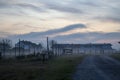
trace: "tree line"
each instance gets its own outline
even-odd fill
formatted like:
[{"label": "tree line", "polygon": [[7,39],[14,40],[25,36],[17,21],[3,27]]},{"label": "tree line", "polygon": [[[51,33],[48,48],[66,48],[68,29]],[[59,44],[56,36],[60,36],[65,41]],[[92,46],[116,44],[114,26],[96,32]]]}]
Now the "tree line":
[{"label": "tree line", "polygon": [[[48,40],[48,37],[46,43],[47,43],[47,47],[43,47],[43,44],[41,43],[37,44],[30,41],[20,40],[19,38],[19,41],[14,45],[12,44],[12,40],[8,39],[0,39],[0,58],[3,57],[7,56],[6,55],[6,53],[10,55],[13,54],[15,55],[13,56],[21,56],[25,55],[26,52],[29,56],[31,52],[33,56],[34,55],[37,55],[39,53],[47,54],[48,52],[48,54],[52,52],[52,46],[53,44],[57,44],[58,43],[54,40]],[[28,45],[29,46],[24,46],[23,43]],[[26,49],[27,47],[27,51]]]}]

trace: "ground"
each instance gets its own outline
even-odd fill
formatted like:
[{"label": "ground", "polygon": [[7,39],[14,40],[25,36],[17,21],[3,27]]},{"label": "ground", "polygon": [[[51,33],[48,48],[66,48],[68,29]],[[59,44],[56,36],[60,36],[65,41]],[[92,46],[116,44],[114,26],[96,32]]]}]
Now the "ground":
[{"label": "ground", "polygon": [[83,63],[79,64],[77,68],[75,73],[73,75],[73,80],[120,80],[120,62],[110,57],[106,56],[88,56],[81,62]]},{"label": "ground", "polygon": [[40,62],[42,61],[36,60],[38,61],[33,61],[29,60],[25,61],[24,59],[19,61],[13,60],[0,61],[0,80],[120,80],[120,57],[118,53],[117,55],[113,55],[109,56],[101,55],[102,56],[98,55],[67,55],[63,56],[55,57],[52,59],[43,63]]},{"label": "ground", "polygon": [[73,73],[75,68],[80,62],[81,62],[84,56],[78,55],[77,56],[71,55],[67,55],[63,56],[55,57],[49,60],[44,62],[45,63],[40,63],[42,62],[38,60],[36,61],[23,60],[25,59],[18,61],[20,60],[12,60],[0,61],[0,80],[71,80],[72,71]]}]

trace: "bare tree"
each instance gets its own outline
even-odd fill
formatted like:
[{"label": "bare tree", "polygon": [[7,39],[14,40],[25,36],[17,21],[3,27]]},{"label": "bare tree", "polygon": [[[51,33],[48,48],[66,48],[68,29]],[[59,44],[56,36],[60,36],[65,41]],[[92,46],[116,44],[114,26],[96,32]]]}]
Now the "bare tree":
[{"label": "bare tree", "polygon": [[42,48],[43,50],[43,45],[44,44],[40,43],[38,45],[38,50],[41,54]]},{"label": "bare tree", "polygon": [[51,40],[50,43],[50,48],[52,49],[54,44],[57,44],[57,41],[53,40]]},{"label": "bare tree", "polygon": [[1,53],[3,53],[4,57],[7,50],[8,51],[12,46],[12,41],[8,39],[1,39],[0,42],[0,47]]}]

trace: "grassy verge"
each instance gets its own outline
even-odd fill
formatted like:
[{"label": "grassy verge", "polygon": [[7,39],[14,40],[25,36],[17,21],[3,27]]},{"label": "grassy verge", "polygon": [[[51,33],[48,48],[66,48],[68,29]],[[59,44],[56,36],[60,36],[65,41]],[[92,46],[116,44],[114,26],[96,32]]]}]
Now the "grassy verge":
[{"label": "grassy verge", "polygon": [[59,57],[54,60],[50,61],[44,74],[44,80],[71,80],[72,73],[74,72],[75,68],[77,65],[78,64],[82,61],[83,57],[84,56],[74,56],[70,55],[72,56],[65,56]]},{"label": "grassy verge", "polygon": [[45,64],[40,63],[39,61],[35,62],[23,62],[25,63],[21,62],[23,63],[19,62],[21,63],[16,62],[18,63],[14,63],[10,64],[12,63],[6,64],[7,63],[3,64],[0,64],[0,80],[71,80],[71,77],[72,73],[75,69],[76,65],[82,61],[83,57],[84,56],[76,56],[70,55],[72,56],[63,56],[55,58],[49,61]]},{"label": "grassy verge", "polygon": [[114,54],[112,55],[111,56],[111,57],[120,61],[120,54]]},{"label": "grassy verge", "polygon": [[45,64],[41,64],[32,62],[33,63],[29,62],[30,63],[26,62],[28,63],[13,63],[5,64],[7,63],[3,64],[0,64],[0,80],[35,80],[39,77],[38,76],[42,75],[43,72],[45,68]]}]

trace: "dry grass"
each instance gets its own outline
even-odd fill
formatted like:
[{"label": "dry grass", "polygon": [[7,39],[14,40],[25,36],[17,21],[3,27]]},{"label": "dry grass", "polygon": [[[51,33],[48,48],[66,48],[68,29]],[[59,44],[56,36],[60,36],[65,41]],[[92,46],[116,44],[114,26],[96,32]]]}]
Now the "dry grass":
[{"label": "dry grass", "polygon": [[6,64],[1,64],[0,67],[0,80],[33,80],[37,79],[38,76],[42,75],[42,71],[43,72],[45,68],[45,64],[41,64],[32,62],[33,63],[28,62],[30,63],[13,63],[9,64],[11,63],[8,64],[4,63]]},{"label": "dry grass", "polygon": [[82,61],[83,57],[84,56],[77,55],[79,56],[75,56],[71,55],[72,56],[65,56],[59,57],[52,61],[50,61],[44,74],[44,80],[71,80],[72,73],[74,72],[75,68],[77,65],[78,64]]},{"label": "dry grass", "polygon": [[0,80],[71,80],[71,76],[73,71],[75,70],[75,66],[79,63],[80,63],[83,58],[83,56],[76,56],[70,55],[72,56],[63,56],[55,58],[49,61],[45,64],[42,64],[42,63],[38,61],[36,62],[37,61],[33,62],[16,62],[12,63],[8,62],[9,63],[5,62],[7,63],[0,63]]},{"label": "dry grass", "polygon": [[120,53],[116,54],[112,54],[111,57],[114,57],[112,58],[116,59],[120,61]]}]

